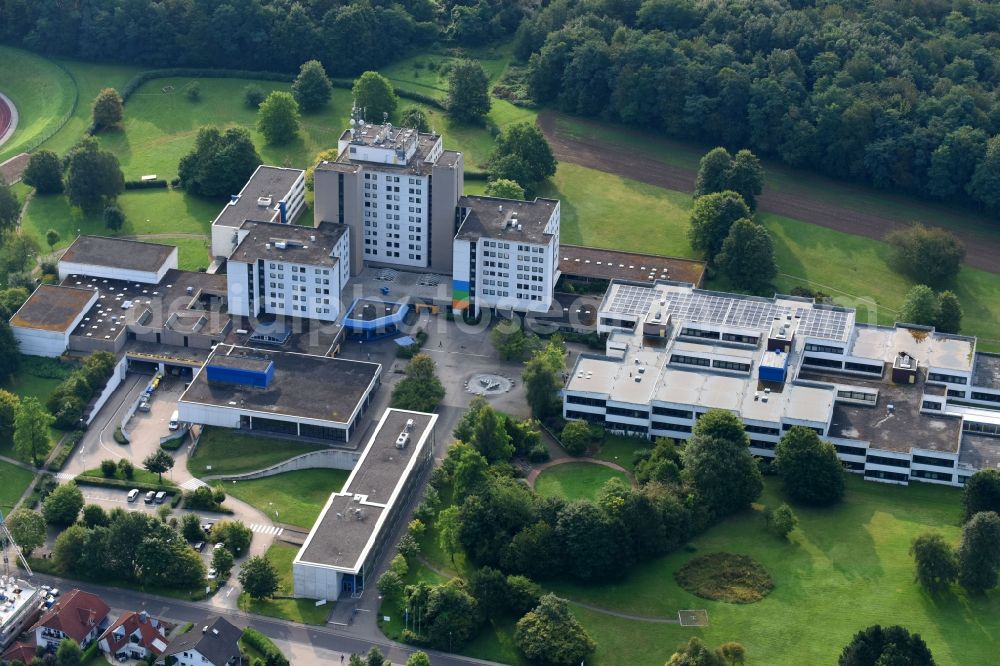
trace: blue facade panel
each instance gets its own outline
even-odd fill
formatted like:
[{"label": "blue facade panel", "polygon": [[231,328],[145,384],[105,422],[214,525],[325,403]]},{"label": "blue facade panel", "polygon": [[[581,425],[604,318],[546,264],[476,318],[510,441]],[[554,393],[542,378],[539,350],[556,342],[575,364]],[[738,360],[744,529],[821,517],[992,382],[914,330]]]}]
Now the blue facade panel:
[{"label": "blue facade panel", "polygon": [[788,355],[778,351],[766,351],[762,357],[759,368],[759,379],[765,381],[782,383],[786,380],[788,361]]},{"label": "blue facade panel", "polygon": [[267,388],[274,376],[274,363],[269,361],[266,369],[262,371],[213,365],[209,364],[206,368],[208,382],[214,382],[253,386],[260,388]]}]

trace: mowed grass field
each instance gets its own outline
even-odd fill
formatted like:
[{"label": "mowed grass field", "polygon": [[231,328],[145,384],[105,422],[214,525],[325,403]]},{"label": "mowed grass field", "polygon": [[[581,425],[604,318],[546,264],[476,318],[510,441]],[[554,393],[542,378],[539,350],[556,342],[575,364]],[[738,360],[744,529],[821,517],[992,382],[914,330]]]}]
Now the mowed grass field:
[{"label": "mowed grass field", "polygon": [[0,149],[0,162],[23,151],[25,146],[59,123],[64,116],[70,112],[77,94],[76,86],[70,75],[53,62],[43,57],[18,49],[0,46],[0,91],[12,100],[19,115],[19,123],[13,135]]},{"label": "mowed grass field", "polygon": [[236,474],[260,470],[299,455],[324,448],[320,445],[290,440],[243,434],[227,429],[212,427],[206,427],[199,439],[198,446],[187,462],[188,470],[195,476],[222,474]]},{"label": "mowed grass field", "polygon": [[31,471],[26,470],[2,460],[0,460],[0,497],[0,512],[9,513],[35,476]]},{"label": "mowed grass field", "polygon": [[318,517],[330,494],[341,489],[348,476],[348,471],[329,469],[309,469],[287,472],[259,479],[223,483],[222,488],[226,493],[253,506],[278,522],[296,526],[308,530]]},{"label": "mowed grass field", "polygon": [[535,481],[534,490],[542,497],[560,497],[569,501],[581,499],[596,499],[603,485],[614,477],[628,483],[626,476],[619,471],[597,464],[586,462],[574,462],[557,465],[542,471]]}]

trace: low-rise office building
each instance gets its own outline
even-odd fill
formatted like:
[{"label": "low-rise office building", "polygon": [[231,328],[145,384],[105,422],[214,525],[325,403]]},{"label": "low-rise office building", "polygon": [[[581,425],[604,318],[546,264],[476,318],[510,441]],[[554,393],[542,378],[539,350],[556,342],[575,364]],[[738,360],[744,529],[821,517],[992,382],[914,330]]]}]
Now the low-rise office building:
[{"label": "low-rise office building", "polygon": [[58,265],[59,279],[64,280],[70,275],[85,275],[101,279],[105,278],[135,283],[154,284],[161,282],[168,271],[178,267],[178,250],[176,246],[112,237],[80,235],[61,256]]},{"label": "low-rise office building", "polygon": [[476,316],[484,309],[493,308],[523,312],[547,312],[552,304],[552,295],[559,276],[559,256],[560,204],[558,200],[537,198],[530,202],[478,196],[463,196],[458,203],[458,232],[454,240],[453,291],[453,307],[458,310],[470,310]]},{"label": "low-rise office building", "polygon": [[294,595],[299,598],[334,600],[360,596],[367,585],[375,584],[371,578],[378,559],[397,522],[405,516],[407,502],[418,487],[421,474],[433,462],[437,415],[389,408],[383,415],[342,490],[332,494],[293,562]]},{"label": "low-rise office building", "polygon": [[975,338],[937,333],[931,328],[902,324],[891,327],[857,325],[854,311],[788,295],[768,299],[704,291],[671,281],[656,281],[653,285],[613,281],[598,311],[598,329],[609,334],[604,355],[582,354],[563,391],[564,417],[595,422],[612,431],[640,437],[689,438],[700,415],[710,409],[722,409],[739,415],[749,436],[752,454],[770,458],[781,435],[794,425],[809,427],[834,444],[845,467],[873,480],[902,483],[914,480],[959,485],[976,469],[1000,462],[1000,413],[969,405],[971,395],[991,395],[997,385],[988,381],[996,357],[975,353]]},{"label": "low-rise office building", "polygon": [[35,356],[58,357],[69,348],[70,336],[80,325],[83,319],[99,299],[99,291],[94,289],[56,285],[41,284],[11,318],[10,327],[22,354]]},{"label": "low-rise office building", "polygon": [[219,344],[194,377],[178,402],[179,417],[181,422],[308,438],[333,442],[347,442],[354,433],[361,416],[365,413],[380,382],[381,368],[380,364],[297,353]]},{"label": "low-rise office building", "polygon": [[305,171],[297,169],[260,165],[238,194],[234,194],[212,223],[211,238],[211,254],[219,261],[229,257],[241,241],[238,231],[247,221],[283,224],[292,224],[303,210],[305,199]]}]

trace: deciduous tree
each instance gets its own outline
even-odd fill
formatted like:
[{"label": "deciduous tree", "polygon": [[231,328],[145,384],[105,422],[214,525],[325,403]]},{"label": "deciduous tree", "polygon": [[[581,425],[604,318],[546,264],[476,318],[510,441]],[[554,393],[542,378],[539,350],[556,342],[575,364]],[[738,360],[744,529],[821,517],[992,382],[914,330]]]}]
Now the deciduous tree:
[{"label": "deciduous tree", "polygon": [[580,663],[594,651],[596,644],[572,613],[566,601],[552,594],[547,594],[541,598],[537,607],[526,614],[517,622],[514,635],[514,641],[520,651],[530,660],[534,662],[572,666]]},{"label": "deciduous tree", "polygon": [[719,652],[711,650],[702,640],[696,637],[692,637],[680,650],[674,653],[666,663],[666,666],[725,666],[725,661]]},{"label": "deciduous tree", "polygon": [[562,388],[562,374],[565,368],[565,348],[561,339],[553,338],[541,349],[534,354],[525,365],[522,376],[526,389],[526,396],[533,415],[540,419],[559,413],[561,409],[561,401],[557,392]]},{"label": "deciduous tree", "polygon": [[398,98],[391,84],[387,78],[375,71],[366,71],[355,80],[352,89],[355,105],[363,110],[366,120],[377,124],[382,123],[385,117],[392,117],[398,105]]},{"label": "deciduous tree", "polygon": [[496,140],[496,144],[488,162],[489,180],[508,179],[517,182],[529,197],[533,195],[538,184],[545,179],[555,174],[557,164],[550,147],[540,129],[535,125],[523,122],[513,124],[504,129]]},{"label": "deciduous tree", "polygon": [[[0,446],[11,446],[13,443],[13,438],[15,427],[15,423],[20,404],[20,400],[17,395],[0,388]],[[13,351],[16,353],[16,346]],[[9,318],[9,314],[7,316],[3,318]]]},{"label": "deciduous tree", "polygon": [[782,478],[784,490],[789,497],[796,501],[818,506],[828,506],[838,501],[843,497],[845,486],[844,470],[831,443],[821,441],[817,433],[809,427],[793,426],[780,439],[775,450],[775,463]]},{"label": "deciduous tree", "polygon": [[737,288],[755,292],[762,290],[776,277],[778,272],[774,254],[774,248],[770,234],[763,226],[749,219],[743,218],[733,223],[721,247],[721,252],[716,258],[716,264],[730,279]]},{"label": "deciduous tree", "polygon": [[100,150],[97,140],[92,137],[87,137],[70,153],[69,157],[66,182],[66,193],[70,203],[89,211],[97,210],[124,191],[124,178],[117,157],[110,152]]},{"label": "deciduous tree", "polygon": [[405,372],[406,376],[393,387],[392,398],[392,406],[399,409],[403,409],[426,412],[433,412],[443,399],[445,395],[445,390],[435,371],[436,365],[429,355],[421,353],[414,356],[407,365]]},{"label": "deciduous tree", "polygon": [[297,103],[290,93],[279,91],[275,91],[270,93],[259,108],[257,122],[257,130],[264,136],[267,143],[276,145],[288,143],[297,138],[299,129],[299,109]]},{"label": "deciduous tree", "polygon": [[916,578],[924,588],[931,592],[939,592],[945,590],[958,578],[958,565],[954,551],[945,541],[941,534],[933,532],[925,532],[914,540],[910,550],[916,564]]},{"label": "deciduous tree", "polygon": [[95,99],[92,110],[92,120],[94,127],[97,131],[120,126],[124,115],[124,105],[121,95],[113,88],[103,88]]},{"label": "deciduous tree", "polygon": [[1000,469],[994,468],[987,468],[976,471],[966,482],[963,489],[963,518],[966,522],[979,512],[995,512],[1000,514]]},{"label": "deciduous tree", "polygon": [[42,515],[35,511],[20,506],[4,518],[6,523],[18,545],[26,556],[30,556],[34,550],[44,545],[46,535],[45,520]]},{"label": "deciduous tree", "polygon": [[488,182],[485,191],[486,196],[510,199],[525,200],[525,191],[523,187],[513,180],[507,179],[498,179]]},{"label": "deciduous tree", "polygon": [[16,228],[18,219],[20,212],[20,203],[13,191],[6,183],[2,177],[0,177],[0,235],[4,235]]},{"label": "deciduous tree", "polygon": [[732,226],[738,220],[750,218],[750,211],[740,195],[732,190],[703,195],[695,200],[690,220],[689,238],[693,248],[705,256],[710,263],[714,263]]},{"label": "deciduous tree", "polygon": [[244,590],[251,598],[259,600],[273,596],[278,589],[278,574],[273,564],[266,558],[260,555],[252,557],[242,566],[238,578]]},{"label": "deciduous tree", "polygon": [[789,505],[783,503],[776,509],[768,515],[768,527],[774,534],[780,538],[785,539],[796,526],[798,522],[797,518]]},{"label": "deciduous tree", "polygon": [[50,447],[49,429],[54,420],[34,396],[26,396],[21,401],[14,420],[14,432],[13,439],[15,452],[23,459],[30,459],[36,467],[40,466],[42,461],[49,451]]},{"label": "deciduous tree", "polygon": [[958,581],[969,593],[982,594],[996,587],[998,580],[998,567],[1000,567],[1000,517],[997,513],[990,511],[975,513],[963,528],[962,539],[957,554],[959,570]]},{"label": "deciduous tree", "polygon": [[481,122],[490,110],[491,100],[489,93],[489,78],[479,61],[469,60],[460,60],[452,65],[448,83],[448,95],[446,104],[449,115],[453,118],[462,122]]},{"label": "deciduous tree", "polygon": [[721,518],[749,507],[752,502],[758,498],[763,488],[761,473],[749,451],[749,440],[743,431],[742,424],[734,415],[718,410],[711,410],[700,419],[694,430],[694,436],[686,443],[682,456],[685,474],[705,506],[715,518]]},{"label": "deciduous tree", "polygon": [[585,454],[594,441],[594,434],[589,423],[581,420],[574,420],[567,423],[564,427],[560,435],[560,442],[568,454],[575,456],[579,456]]},{"label": "deciduous tree", "polygon": [[230,196],[238,193],[262,161],[254,145],[249,132],[244,127],[233,127],[222,131],[213,127],[199,128],[194,148],[179,161],[178,176],[184,189],[192,194],[210,197]]},{"label": "deciduous tree", "polygon": [[332,95],[332,84],[322,64],[317,60],[311,60],[302,64],[298,75],[292,85],[292,93],[302,113],[311,113],[319,110],[326,106]]},{"label": "deciduous tree", "polygon": [[906,629],[898,625],[883,628],[879,625],[873,625],[857,633],[841,653],[838,666],[887,666],[891,665],[910,666],[934,666],[935,662],[928,647],[919,634],[912,634]]},{"label": "deciduous tree", "polygon": [[83,494],[72,480],[54,489],[44,500],[42,512],[47,523],[58,526],[68,526],[73,524],[77,519],[84,504]]},{"label": "deciduous tree", "polygon": [[906,323],[931,326],[937,321],[940,311],[940,304],[938,299],[931,288],[925,285],[915,285],[907,293],[899,314],[899,321]]},{"label": "deciduous tree", "polygon": [[411,128],[421,132],[430,132],[431,128],[430,123],[424,111],[418,107],[414,106],[410,106],[402,110],[400,117],[400,126],[406,128]]},{"label": "deciduous tree", "polygon": [[934,325],[937,331],[947,333],[956,334],[960,332],[963,314],[963,310],[960,302],[956,294],[951,291],[943,291],[938,296],[938,302],[939,308],[937,318]]},{"label": "deciduous tree", "polygon": [[919,224],[906,228],[896,230],[887,235],[886,240],[892,250],[892,263],[896,269],[913,279],[938,288],[953,282],[957,276],[966,253],[965,245],[951,232],[939,227],[928,227]]},{"label": "deciduous tree", "polygon": [[143,466],[147,471],[158,474],[158,483],[162,483],[162,473],[171,470],[175,462],[174,458],[164,450],[159,448],[143,460]]},{"label": "deciduous tree", "polygon": [[35,188],[37,194],[41,195],[61,193],[63,189],[62,175],[63,167],[61,160],[54,152],[46,150],[32,152],[23,176],[23,182]]},{"label": "deciduous tree", "polygon": [[227,580],[234,565],[234,557],[228,548],[214,549],[211,562],[212,566],[217,572],[220,580]]}]

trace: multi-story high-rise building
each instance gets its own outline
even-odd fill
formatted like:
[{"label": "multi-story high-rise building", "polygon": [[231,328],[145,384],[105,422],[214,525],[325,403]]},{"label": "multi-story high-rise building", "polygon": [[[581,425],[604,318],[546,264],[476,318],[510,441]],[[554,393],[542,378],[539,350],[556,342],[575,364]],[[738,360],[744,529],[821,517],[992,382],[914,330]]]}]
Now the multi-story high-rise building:
[{"label": "multi-story high-rise building", "polygon": [[462,153],[444,150],[441,135],[394,127],[389,123],[374,125],[363,121],[356,109],[349,128],[339,139],[337,160],[320,162],[315,169],[315,196],[314,211],[316,220],[340,223],[351,227],[351,275],[358,275],[366,263],[424,269],[446,274],[452,273],[452,243],[456,230],[456,206],[464,186],[464,163]]},{"label": "multi-story high-rise building", "polygon": [[263,313],[329,321],[335,321],[340,313],[340,293],[350,276],[346,259],[350,234],[347,227],[323,221],[315,228],[264,222],[246,222],[238,229],[239,241],[227,263],[227,281],[229,313],[253,317]]},{"label": "multi-story high-rise building", "polygon": [[554,287],[559,277],[560,204],[558,200],[537,198],[530,202],[479,196],[463,196],[458,203],[457,216],[459,228],[453,244],[454,259],[452,289],[453,307],[458,310],[469,310],[476,316],[484,307],[523,312],[547,312],[551,306]]}]

